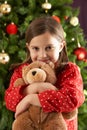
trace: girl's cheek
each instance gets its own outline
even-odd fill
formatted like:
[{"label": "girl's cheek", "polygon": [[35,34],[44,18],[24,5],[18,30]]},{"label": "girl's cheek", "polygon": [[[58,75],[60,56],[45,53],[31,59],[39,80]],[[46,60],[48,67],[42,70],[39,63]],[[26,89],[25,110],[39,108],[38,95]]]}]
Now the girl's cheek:
[{"label": "girl's cheek", "polygon": [[37,56],[33,56],[35,57],[32,57],[32,61],[36,61],[37,60]]}]

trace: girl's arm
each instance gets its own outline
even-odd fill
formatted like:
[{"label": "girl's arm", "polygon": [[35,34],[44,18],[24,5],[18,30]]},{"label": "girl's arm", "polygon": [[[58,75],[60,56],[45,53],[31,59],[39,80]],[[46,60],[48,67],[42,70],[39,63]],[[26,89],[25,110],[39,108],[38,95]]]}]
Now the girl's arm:
[{"label": "girl's arm", "polygon": [[34,83],[33,83],[26,87],[23,92],[24,95],[33,94],[35,94],[43,92],[47,90],[57,90],[57,88],[52,84],[48,82],[36,82]]},{"label": "girl's arm", "polygon": [[83,91],[83,85],[82,78],[80,72],[80,71],[76,65],[72,63],[70,63],[66,65],[64,69],[61,73],[59,73],[57,78],[58,78],[56,85],[56,87],[59,89],[55,91],[56,90],[48,90],[39,94],[38,93],[38,97],[40,101],[42,107],[45,112],[50,112],[54,111],[61,112],[69,112],[81,106],[85,99]]},{"label": "girl's arm", "polygon": [[20,101],[21,102],[17,105],[16,109],[15,118],[20,114],[28,109],[30,104],[41,107],[41,105],[37,94],[30,94],[26,96]]},{"label": "girl's arm", "polygon": [[22,93],[23,90],[25,86],[20,86],[14,87],[14,83],[17,78],[21,78],[22,76],[22,68],[26,65],[22,65],[20,66],[16,69],[15,69],[10,81],[9,87],[6,91],[5,94],[5,98],[6,106],[9,110],[14,111],[16,110],[16,107],[20,100],[24,97]]},{"label": "girl's arm", "polygon": [[23,93],[26,95],[20,102],[17,106],[16,109],[15,118],[20,114],[26,110],[28,109],[30,104],[41,107],[40,101],[37,94],[35,93],[39,93],[47,90],[57,90],[57,88],[50,83],[46,82],[41,82],[39,83],[34,83],[25,88]]},{"label": "girl's arm", "polygon": [[[58,79],[56,85],[56,87],[48,83],[44,84],[45,83],[39,84],[36,86],[34,86],[35,84],[29,88],[33,88],[31,89],[27,88],[27,94],[31,92],[32,94],[28,95],[18,104],[16,114],[17,115],[22,112],[26,110],[29,106],[30,104],[40,106],[42,107],[44,111],[49,112],[55,111],[60,112],[69,112],[77,108],[83,104],[85,97],[84,99],[83,86],[82,78],[80,72],[78,68],[75,64],[73,64],[71,63],[66,66],[65,70],[58,75]],[[34,91],[40,92],[42,93],[37,94],[33,94]],[[45,91],[41,91],[42,87],[44,90]],[[34,89],[35,87],[37,88],[36,90]],[[47,89],[48,87],[49,89],[49,90]],[[24,102],[25,106],[23,104]],[[58,89],[55,88],[57,87]],[[29,97],[29,101],[28,99]],[[21,107],[22,106],[22,109]],[[24,109],[23,107],[24,106]]]}]

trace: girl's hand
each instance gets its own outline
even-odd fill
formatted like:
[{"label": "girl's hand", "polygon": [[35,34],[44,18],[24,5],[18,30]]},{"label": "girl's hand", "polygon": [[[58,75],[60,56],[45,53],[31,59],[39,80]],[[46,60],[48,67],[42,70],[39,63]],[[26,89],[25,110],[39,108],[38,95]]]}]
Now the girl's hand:
[{"label": "girl's hand", "polygon": [[53,84],[46,82],[42,82],[42,83],[38,85],[37,89],[38,93],[45,92],[43,91],[50,90],[57,90],[57,89]]},{"label": "girl's hand", "polygon": [[53,85],[51,83],[45,82],[39,82],[31,84],[29,86],[25,88],[24,93],[25,95],[30,94],[40,93],[47,90],[57,90],[57,88]]},{"label": "girl's hand", "polygon": [[15,118],[17,118],[18,114],[19,115],[26,110],[27,110],[30,104],[29,103],[28,96],[27,96],[23,98],[18,104],[16,108]]},{"label": "girl's hand", "polygon": [[15,118],[17,118],[18,114],[19,115],[28,109],[30,104],[41,107],[41,105],[38,97],[37,94],[30,94],[26,96],[25,96],[19,103],[16,108]]},{"label": "girl's hand", "polygon": [[26,95],[31,94],[35,94],[39,92],[37,91],[38,85],[39,83],[33,83],[29,85],[24,89],[23,94]]}]

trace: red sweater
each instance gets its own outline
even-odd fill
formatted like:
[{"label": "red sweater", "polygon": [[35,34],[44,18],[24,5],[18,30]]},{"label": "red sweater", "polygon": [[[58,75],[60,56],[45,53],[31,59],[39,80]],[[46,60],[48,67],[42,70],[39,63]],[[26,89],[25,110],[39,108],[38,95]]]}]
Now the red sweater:
[{"label": "red sweater", "polygon": [[[81,75],[78,66],[70,62],[64,67],[64,68],[57,76],[57,81],[55,86],[58,88],[58,91],[50,90],[48,90],[39,94],[38,95],[40,102],[42,106],[42,109],[46,112],[50,112],[54,111],[59,112],[69,112],[81,106],[85,99],[83,92],[83,84]],[[6,91],[5,93],[5,97],[6,107],[10,110],[15,112],[16,108],[17,105],[24,96],[23,97],[22,93],[21,93],[24,87],[25,86],[14,87],[14,83],[17,78],[21,78],[22,76],[22,68],[28,64],[24,64],[15,69],[13,75],[12,75],[9,87]],[[76,119],[66,121],[68,130],[77,130],[77,118],[74,118]]]}]

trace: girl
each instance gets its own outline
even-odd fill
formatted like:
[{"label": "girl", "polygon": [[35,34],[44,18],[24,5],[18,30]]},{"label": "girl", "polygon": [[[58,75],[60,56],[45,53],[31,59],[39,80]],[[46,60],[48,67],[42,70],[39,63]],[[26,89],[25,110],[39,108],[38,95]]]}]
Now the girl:
[{"label": "girl", "polygon": [[[60,112],[69,112],[81,106],[84,101],[83,86],[82,78],[79,69],[77,65],[70,62],[68,60],[66,48],[66,43],[64,37],[64,33],[63,29],[59,23],[52,17],[48,16],[47,16],[36,19],[32,22],[29,27],[26,33],[26,40],[27,54],[27,58],[25,62],[14,69],[14,72],[11,78],[10,85],[8,89],[6,90],[5,97],[6,105],[8,109],[15,112],[16,110],[15,118],[29,107],[30,104],[37,106],[42,107],[43,111],[46,112],[53,112],[51,111]],[[55,70],[57,78],[57,81],[55,86],[51,84],[46,82],[44,83],[36,83],[26,86],[24,86],[14,87],[14,83],[17,78],[21,78],[22,76],[22,68],[26,65],[34,61],[42,61],[48,63],[53,62],[55,66]],[[77,115],[74,119],[70,120],[65,120],[65,121],[67,125],[67,130],[77,130]],[[34,93],[38,93],[39,94],[34,94]]]}]

